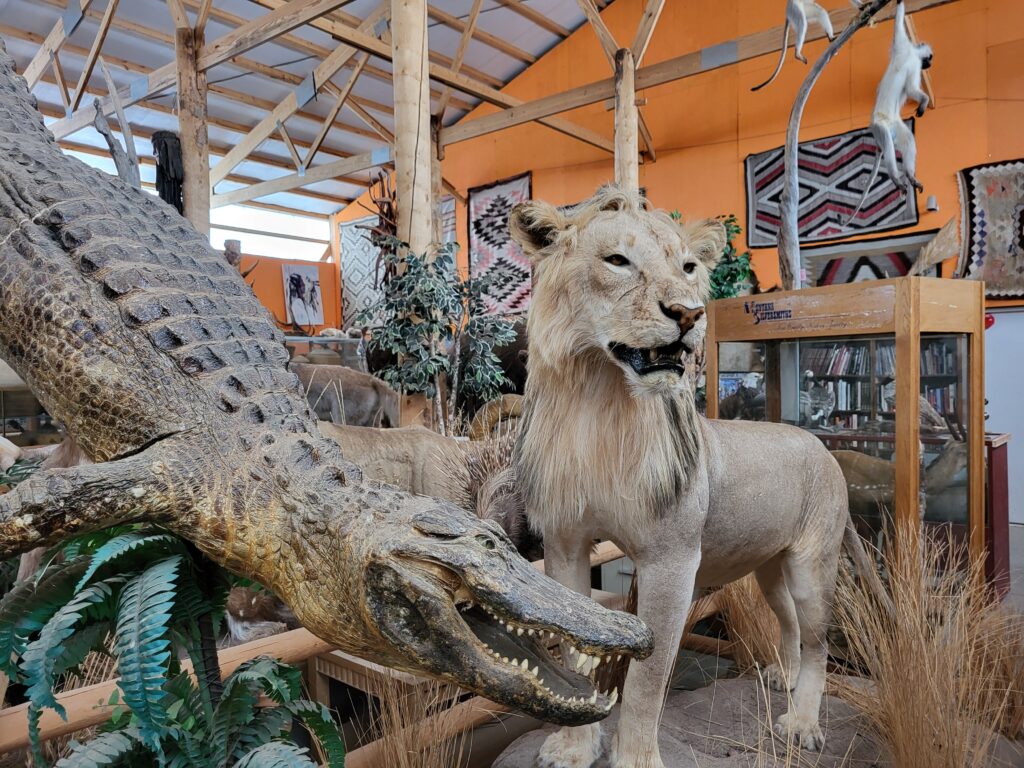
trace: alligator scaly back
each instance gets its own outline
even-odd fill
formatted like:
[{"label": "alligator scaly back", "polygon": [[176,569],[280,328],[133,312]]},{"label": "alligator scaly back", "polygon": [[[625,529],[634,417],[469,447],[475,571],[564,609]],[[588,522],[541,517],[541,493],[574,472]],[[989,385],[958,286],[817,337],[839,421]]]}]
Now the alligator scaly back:
[{"label": "alligator scaly back", "polygon": [[[502,530],[451,505],[364,480],[361,473],[319,429],[296,377],[288,372],[281,334],[237,272],[171,206],[63,154],[43,125],[27,88],[0,40],[0,353],[96,464],[41,471],[0,498],[0,558],[54,542],[66,535],[137,520],[153,521],[190,540],[212,560],[277,592],[307,629],[342,649],[397,668],[436,675],[542,718],[565,723],[586,723],[605,716],[609,700],[590,695],[589,682],[570,681],[586,695],[557,694],[526,669],[527,659],[547,652],[522,639],[521,667],[497,657],[480,638],[518,625],[554,632],[593,655],[651,652],[651,634],[635,618],[610,612],[545,578],[518,556]],[[471,622],[459,610],[475,610]]]}]

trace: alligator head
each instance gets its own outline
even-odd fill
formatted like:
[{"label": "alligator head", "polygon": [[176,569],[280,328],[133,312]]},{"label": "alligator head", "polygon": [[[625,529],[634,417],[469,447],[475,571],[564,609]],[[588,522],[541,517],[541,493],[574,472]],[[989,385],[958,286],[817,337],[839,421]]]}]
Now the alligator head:
[{"label": "alligator head", "polygon": [[[519,555],[501,528],[442,501],[421,498],[413,511],[406,504],[387,515],[367,515],[359,531],[342,535],[346,556],[363,562],[362,580],[346,588],[344,616],[357,618],[337,637],[338,613],[328,616],[323,626],[303,610],[304,599],[291,606],[309,630],[358,654],[396,668],[437,677],[547,721],[575,726],[604,718],[614,703],[618,692],[600,692],[591,678],[600,664],[621,655],[645,659],[653,649],[653,635],[635,616],[607,609],[548,578]],[[325,604],[322,579],[311,585],[308,605],[318,610]],[[559,648],[570,654],[569,665],[559,660]]]}]

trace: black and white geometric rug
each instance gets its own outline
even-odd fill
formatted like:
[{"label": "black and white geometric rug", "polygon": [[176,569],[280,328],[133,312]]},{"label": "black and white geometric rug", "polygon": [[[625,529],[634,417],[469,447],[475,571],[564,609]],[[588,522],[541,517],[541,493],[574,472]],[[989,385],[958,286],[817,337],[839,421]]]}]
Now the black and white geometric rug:
[{"label": "black and white geometric rug", "polygon": [[478,277],[496,269],[501,269],[504,275],[491,286],[485,301],[489,311],[501,314],[523,313],[529,308],[532,284],[530,261],[509,235],[508,217],[512,207],[531,198],[532,190],[532,174],[528,172],[519,176],[503,180],[491,185],[473,188],[468,191],[469,259],[472,277]]}]

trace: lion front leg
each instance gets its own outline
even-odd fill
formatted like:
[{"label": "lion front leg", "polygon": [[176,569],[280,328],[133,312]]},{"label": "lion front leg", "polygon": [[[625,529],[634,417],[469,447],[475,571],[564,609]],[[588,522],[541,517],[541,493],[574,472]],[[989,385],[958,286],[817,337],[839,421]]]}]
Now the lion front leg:
[{"label": "lion front leg", "polygon": [[[590,550],[592,538],[584,530],[568,532],[544,530],[544,561],[546,574],[565,586],[581,594],[590,596]],[[562,728],[549,735],[542,746],[538,758],[538,768],[589,768],[601,756],[601,731],[600,722],[583,726]],[[562,657],[565,664],[572,666],[568,645],[562,645]]]},{"label": "lion front leg", "polygon": [[700,556],[699,542],[662,548],[657,555],[637,559],[638,587],[638,616],[655,634],[655,650],[647,660],[631,663],[624,687],[622,708],[618,731],[612,742],[611,768],[664,768],[658,743],[658,734],[667,686],[676,658],[686,617],[690,608]]}]

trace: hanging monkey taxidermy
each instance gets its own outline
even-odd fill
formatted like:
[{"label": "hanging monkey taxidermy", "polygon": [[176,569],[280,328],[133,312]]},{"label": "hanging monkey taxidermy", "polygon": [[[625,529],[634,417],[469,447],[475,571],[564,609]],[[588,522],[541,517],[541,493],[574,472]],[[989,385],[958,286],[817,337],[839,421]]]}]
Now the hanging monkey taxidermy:
[{"label": "hanging monkey taxidermy", "polygon": [[[921,88],[922,72],[932,65],[933,51],[929,45],[912,43],[908,34],[905,22],[906,9],[903,0],[897,0],[894,22],[894,32],[889,63],[878,88],[870,129],[879,149],[872,172],[859,203],[847,221],[847,225],[860,213],[877,178],[881,164],[884,158],[887,172],[895,184],[909,192],[911,187],[923,192],[923,186],[916,177],[916,145],[914,135],[901,118],[901,109],[910,100],[917,102],[916,117],[923,117],[929,103],[929,97]],[[896,150],[902,155],[903,171],[898,168]]]},{"label": "hanging monkey taxidermy", "polygon": [[782,48],[777,66],[768,80],[752,88],[751,91],[757,91],[773,82],[780,73],[784,63],[786,52],[788,48],[789,34],[791,28],[795,31],[794,52],[794,57],[805,65],[807,61],[802,52],[806,36],[809,20],[815,20],[823,29],[830,41],[835,37],[828,12],[813,0],[787,0],[786,7],[786,18],[783,33],[783,43]]}]

